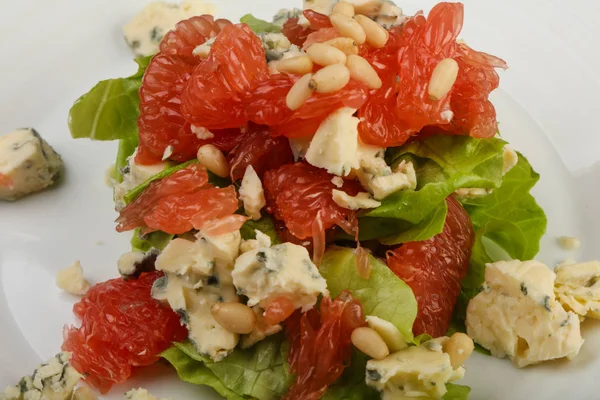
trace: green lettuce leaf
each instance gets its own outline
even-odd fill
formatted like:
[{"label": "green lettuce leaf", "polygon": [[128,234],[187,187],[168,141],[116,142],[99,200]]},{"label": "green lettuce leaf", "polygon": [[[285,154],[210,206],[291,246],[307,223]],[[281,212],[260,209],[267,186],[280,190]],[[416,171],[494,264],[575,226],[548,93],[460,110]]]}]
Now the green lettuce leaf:
[{"label": "green lettuce leaf", "polygon": [[[292,380],[287,363],[288,344],[284,340],[282,335],[275,335],[267,338],[249,349],[235,349],[230,355],[220,362],[215,362],[197,352],[191,342],[175,343],[175,346],[160,355],[167,359],[177,369],[181,379],[191,383],[207,385],[212,387],[228,399],[241,399],[254,398],[262,400],[274,400],[280,398],[288,389]],[[207,371],[211,372],[214,379],[207,379]],[[195,373],[190,365],[196,367],[199,372]],[[186,374],[179,373],[180,370],[185,370]],[[176,349],[179,353],[171,349]],[[187,357],[182,357],[181,353]]]},{"label": "green lettuce leaf", "polygon": [[115,166],[115,170],[114,174],[115,178],[119,183],[123,182],[123,176],[121,170],[127,166],[127,158],[131,156],[135,151],[135,150],[138,145],[139,140],[137,135],[132,135],[132,136],[125,138],[119,140],[119,144]]},{"label": "green lettuce leaf", "polygon": [[159,231],[152,232],[146,235],[141,235],[141,228],[136,228],[133,233],[130,243],[133,251],[147,252],[153,248],[163,250],[166,246],[174,237],[174,235]]},{"label": "green lettuce leaf", "polygon": [[470,387],[454,384],[447,384],[448,392],[444,395],[443,400],[467,400],[471,391]]},{"label": "green lettuce leaf", "polygon": [[257,221],[255,221],[250,219],[246,221],[240,230],[242,239],[248,240],[249,239],[255,239],[256,235],[256,230],[259,230],[270,237],[272,244],[280,244],[281,242],[276,231],[275,226],[273,220],[270,216],[264,215]]},{"label": "green lettuce leaf", "polygon": [[259,19],[255,17],[251,14],[246,14],[240,18],[240,23],[245,23],[256,33],[276,33],[281,32],[281,27],[275,24]]},{"label": "green lettuce leaf", "polygon": [[413,293],[409,286],[399,278],[383,263],[370,256],[371,272],[368,280],[361,277],[358,273],[354,251],[347,248],[331,248],[326,251],[319,270],[326,280],[332,298],[337,296],[344,290],[349,289],[354,296],[360,300],[366,315],[374,315],[389,321],[398,328],[407,341],[413,341],[412,327],[417,313],[417,304]]},{"label": "green lettuce leaf", "polygon": [[500,188],[494,190],[490,195],[475,199],[463,199],[463,205],[471,217],[476,233],[469,269],[466,276],[462,282],[462,289],[455,308],[452,329],[463,331],[468,302],[479,292],[484,281],[485,264],[501,260],[514,259],[526,260],[533,259],[539,251],[539,242],[546,230],[547,220],[544,212],[530,193],[531,189],[539,179],[539,175],[533,169],[525,157],[520,154],[517,165],[506,174]]},{"label": "green lettuce leaf", "polygon": [[[196,160],[190,160],[190,161],[167,168],[160,172],[152,176],[130,191],[123,197],[125,204],[129,204],[138,197],[141,193],[147,189],[150,184],[154,181],[162,179],[171,175],[175,172],[180,170],[194,163],[199,162]],[[227,179],[219,177],[208,170],[208,174],[210,183],[218,187],[226,187],[232,183]]]},{"label": "green lettuce leaf", "polygon": [[366,385],[365,378],[366,364],[369,358],[359,351],[354,351],[352,356],[351,363],[336,382],[327,389],[321,400],[379,400],[381,397],[380,393],[374,389]]},{"label": "green lettuce leaf", "polygon": [[211,387],[222,396],[230,400],[245,400],[246,398],[239,395],[224,385],[222,381],[202,362],[194,359],[178,348],[174,346],[161,353],[161,356],[174,366],[180,379],[183,381],[198,385],[205,385]]},{"label": "green lettuce leaf", "polygon": [[81,96],[72,107],[69,113],[69,128],[73,138],[88,138],[94,140],[113,140],[126,138],[138,135],[137,120],[139,113],[139,101],[138,92],[141,85],[143,75],[151,59],[151,56],[135,59],[138,66],[137,72],[130,77],[105,80],[100,82],[87,93]]},{"label": "green lettuce leaf", "polygon": [[406,221],[412,224],[418,224],[430,215],[445,199],[457,189],[466,187],[481,188],[496,188],[500,186],[502,179],[504,141],[496,138],[480,139],[462,136],[438,135],[394,149],[388,150],[387,161],[394,167],[403,160],[409,160],[414,163],[417,177],[417,189],[399,191],[385,198],[381,206],[368,212],[364,216]]}]

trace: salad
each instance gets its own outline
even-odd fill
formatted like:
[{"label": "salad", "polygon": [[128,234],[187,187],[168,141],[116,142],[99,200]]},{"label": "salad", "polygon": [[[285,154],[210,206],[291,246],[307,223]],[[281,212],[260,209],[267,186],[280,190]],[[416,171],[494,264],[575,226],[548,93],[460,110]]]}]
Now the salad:
[{"label": "salad", "polygon": [[[3,392],[2,400],[89,399],[96,395],[80,379],[102,394],[127,381],[135,370],[165,359],[183,381],[208,386],[227,399],[468,399],[471,388],[457,383],[465,374],[464,364],[475,350],[512,361],[515,368],[578,355],[583,343],[579,324],[586,318],[600,318],[600,261],[562,263],[553,270],[535,260],[547,218],[530,193],[539,177],[525,157],[511,148],[501,135],[489,94],[500,85],[497,70],[508,67],[500,58],[472,49],[459,37],[463,22],[463,4],[440,2],[426,14],[404,15],[400,8],[388,0],[304,0],[303,9],[280,10],[270,23],[246,14],[239,23],[203,14],[214,9],[188,1],[181,5],[151,4],[125,28],[126,40],[137,57],[138,72],[128,77],[102,81],[75,102],[68,117],[72,137],[119,141],[118,152],[109,178],[114,189],[117,232],[132,232],[131,251],[119,256],[114,279],[90,285],[79,262],[59,272],[57,286],[82,298],[72,307],[79,323],[65,327],[61,353]],[[128,399],[155,399],[141,387],[125,394]],[[575,238],[561,238],[566,246],[576,247]]]}]

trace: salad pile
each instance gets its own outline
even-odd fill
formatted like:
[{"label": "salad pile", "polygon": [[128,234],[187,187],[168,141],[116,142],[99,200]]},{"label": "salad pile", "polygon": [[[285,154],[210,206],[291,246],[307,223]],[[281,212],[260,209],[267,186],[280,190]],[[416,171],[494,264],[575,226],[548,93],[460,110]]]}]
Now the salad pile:
[{"label": "salad pile", "polygon": [[[227,399],[467,399],[470,388],[453,383],[465,375],[463,365],[478,343],[481,351],[512,359],[516,367],[577,354],[582,343],[578,316],[595,317],[600,291],[596,286],[600,262],[562,266],[557,274],[533,259],[546,228],[546,216],[529,192],[539,177],[524,156],[512,150],[498,132],[495,109],[487,97],[499,84],[498,68],[508,68],[504,60],[473,49],[458,38],[464,21],[462,3],[439,3],[427,14],[406,15],[390,1],[305,1],[304,10],[280,10],[270,23],[246,14],[239,24],[205,14],[180,21],[158,41],[155,28],[150,33],[157,52],[137,59],[138,71],[130,77],[102,81],[76,101],[71,110],[69,124],[73,137],[120,142],[113,175],[118,232],[132,231],[131,250],[118,260],[119,277],[87,288],[79,264],[64,273],[62,281],[78,280],[77,291],[87,293],[73,308],[82,325],[65,327],[62,350],[70,353],[69,365],[102,393],[129,378],[134,369],[166,358],[183,381],[210,386]],[[153,47],[135,40],[135,51]]]}]

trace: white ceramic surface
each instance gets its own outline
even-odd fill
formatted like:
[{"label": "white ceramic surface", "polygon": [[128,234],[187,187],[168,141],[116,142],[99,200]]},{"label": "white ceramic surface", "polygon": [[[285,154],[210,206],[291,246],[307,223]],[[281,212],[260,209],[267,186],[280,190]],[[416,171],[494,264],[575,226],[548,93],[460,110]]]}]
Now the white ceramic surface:
[{"label": "white ceramic surface", "polygon": [[[0,203],[0,387],[13,382],[60,349],[62,325],[75,322],[70,309],[76,299],[60,292],[54,285],[55,272],[79,258],[88,276],[96,282],[116,276],[115,260],[128,246],[128,237],[115,233],[110,189],[104,185],[104,172],[115,156],[115,144],[70,139],[66,122],[70,104],[99,80],[129,74],[136,69],[121,36],[120,27],[146,2],[130,0],[22,0],[18,1],[0,0],[0,134],[18,127],[34,126],[66,160],[66,176],[58,187],[12,204]],[[600,37],[600,26],[596,21],[600,6],[596,0],[493,0],[466,0],[465,28],[462,36],[471,46],[502,56],[512,68],[502,74],[501,88],[494,95],[503,135],[525,154],[543,177],[534,192],[549,216],[549,225],[539,258],[551,265],[568,257],[584,260],[600,258],[597,244],[600,240],[599,169],[600,136],[595,122],[600,113],[600,103],[597,94],[600,89],[600,55],[595,38]],[[508,361],[477,355],[468,363],[467,377],[463,382],[473,388],[471,399],[517,400],[534,399],[598,399],[596,380],[600,372],[600,327],[586,320],[583,331],[586,341],[581,355],[573,362],[557,362],[516,371]],[[178,382],[169,368],[157,366],[136,375],[127,385],[113,389],[109,398],[119,398],[127,387],[144,385],[158,394],[176,399],[201,398],[216,399],[210,390]],[[234,19],[249,11],[265,19],[280,7],[293,6],[295,1],[243,0],[221,0],[218,4],[224,16]],[[555,240],[558,235],[574,235],[583,239],[583,249],[574,255],[558,249]],[[407,12],[430,8],[435,2],[411,0],[400,4]]]}]

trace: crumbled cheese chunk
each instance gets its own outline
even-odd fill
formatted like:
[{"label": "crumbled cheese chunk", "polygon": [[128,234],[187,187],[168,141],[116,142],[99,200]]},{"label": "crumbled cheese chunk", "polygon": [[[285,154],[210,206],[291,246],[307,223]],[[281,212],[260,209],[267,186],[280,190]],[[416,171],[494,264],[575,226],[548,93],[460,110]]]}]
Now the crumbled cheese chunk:
[{"label": "crumbled cheese chunk", "polygon": [[253,306],[257,304],[266,307],[271,299],[281,296],[285,296],[293,302],[295,308],[301,308],[305,311],[313,307],[319,295],[328,293],[326,281],[320,274],[317,268],[311,260],[307,250],[303,247],[292,243],[284,243],[274,246],[261,248],[244,253],[237,258],[233,272],[233,282],[239,293],[249,297],[248,305]]},{"label": "crumbled cheese chunk", "polygon": [[[385,1],[378,10],[377,14],[373,16],[374,20],[388,30],[395,26],[401,25],[409,18],[403,14],[402,9],[390,1]],[[452,119],[449,117],[448,121]]]},{"label": "crumbled cheese chunk", "polygon": [[331,181],[336,187],[341,188],[343,187],[344,181],[341,177],[335,176],[331,179]]},{"label": "crumbled cheese chunk", "polygon": [[214,6],[203,1],[199,0],[190,0],[177,4],[162,2],[153,2],[149,4],[139,13],[123,28],[124,38],[134,54],[139,57],[143,57],[155,54],[158,50],[160,42],[166,33],[174,28],[177,23],[193,16],[208,14],[212,14],[216,11]]},{"label": "crumbled cheese chunk", "polygon": [[503,158],[504,162],[503,167],[503,175],[504,175],[514,167],[518,162],[518,155],[510,146],[506,145],[505,144],[503,151]]},{"label": "crumbled cheese chunk", "polygon": [[125,279],[136,278],[143,272],[149,272],[155,270],[155,262],[159,252],[157,249],[153,249],[145,253],[136,251],[127,252],[121,255],[117,262],[118,270],[121,276]]},{"label": "crumbled cheese chunk", "polygon": [[289,138],[290,147],[292,151],[295,161],[299,161],[300,159],[304,158],[312,140],[312,136],[304,137]]},{"label": "crumbled cheese chunk", "polygon": [[360,164],[361,168],[357,171],[357,175],[362,186],[371,192],[376,200],[381,200],[393,193],[402,190],[409,189],[414,190],[416,187],[416,173],[412,163],[403,161],[392,171],[380,155],[369,157],[361,158]]},{"label": "crumbled cheese chunk", "polygon": [[600,319],[600,261],[592,261],[583,263],[557,266],[554,271],[556,274],[556,278],[554,291],[558,300],[566,309],[574,312],[582,317],[587,317],[596,319]]},{"label": "crumbled cheese chunk", "polygon": [[0,200],[6,200],[13,201],[32,193],[40,191],[54,184],[63,166],[63,162],[60,157],[44,139],[32,128],[17,130],[0,137]]},{"label": "crumbled cheese chunk", "polygon": [[312,165],[325,169],[333,175],[344,176],[348,175],[353,168],[359,168],[358,151],[358,132],[357,127],[360,120],[353,115],[357,110],[345,107],[337,110],[332,113],[321,123],[310,144],[306,154],[306,160]]},{"label": "crumbled cheese chunk", "polygon": [[253,329],[250,333],[246,335],[242,335],[240,342],[240,346],[245,349],[251,347],[255,344],[269,336],[277,333],[281,331],[283,327],[279,324],[271,325],[265,322],[264,315],[264,311],[259,305],[255,305],[252,309],[255,314],[256,318],[256,323]]},{"label": "crumbled cheese chunk", "polygon": [[254,220],[259,220],[261,217],[261,210],[266,204],[263,188],[261,181],[254,169],[251,165],[248,165],[244,174],[241,185],[239,189],[239,194],[244,206],[244,210],[249,217]]},{"label": "crumbled cheese chunk", "polygon": [[120,210],[125,207],[124,196],[130,191],[148,179],[172,165],[166,161],[148,165],[142,165],[135,162],[136,151],[127,160],[127,166],[121,170],[123,181],[114,187],[114,198],[116,209]]},{"label": "crumbled cheese chunk", "polygon": [[409,346],[406,341],[398,329],[390,322],[376,316],[367,316],[366,321],[369,327],[375,330],[382,338],[391,352],[399,351],[404,349]]},{"label": "crumbled cheese chunk", "polygon": [[124,399],[129,400],[169,400],[165,398],[160,399],[151,394],[147,389],[141,388],[134,389],[136,388],[130,390],[124,394]]},{"label": "crumbled cheese chunk", "polygon": [[16,386],[8,387],[0,394],[0,399],[5,400],[66,400],[71,398],[72,391],[81,378],[81,376],[75,369],[70,366],[69,361],[71,353],[63,352],[57,355],[38,367],[31,376],[24,376]]},{"label": "crumbled cheese chunk", "polygon": [[257,229],[255,230],[256,240],[257,240],[260,247],[270,247],[271,245],[271,239],[268,235]]},{"label": "crumbled cheese chunk", "polygon": [[465,199],[474,199],[484,197],[492,193],[492,189],[478,188],[458,188],[454,193],[457,197]]},{"label": "crumbled cheese chunk", "polygon": [[284,34],[280,33],[261,33],[260,35],[266,55],[268,61],[278,60],[281,59],[286,52],[289,51],[292,45],[288,38]]},{"label": "crumbled cheese chunk", "polygon": [[193,277],[210,275],[215,264],[206,249],[206,246],[199,242],[195,242],[180,238],[175,238],[166,246],[157,258],[155,264],[156,269],[160,271],[169,272],[179,275],[187,275]]},{"label": "crumbled cheese chunk", "polygon": [[486,265],[485,273],[486,289],[470,301],[467,310],[466,323],[468,335],[494,355],[501,358],[507,356],[511,358],[515,366],[522,367],[548,360],[566,357],[571,359],[577,355],[583,342],[580,332],[579,320],[576,314],[565,311],[557,301],[554,292],[555,274],[544,265],[536,261],[523,262],[515,260],[498,262]]},{"label": "crumbled cheese chunk", "polygon": [[465,371],[463,367],[453,369],[448,354],[442,352],[442,346],[432,346],[429,342],[436,342],[436,338],[417,346],[412,346],[391,354],[383,360],[368,360],[366,368],[366,384],[384,393],[382,398],[389,399],[421,398],[434,399],[442,399],[447,391],[446,384],[462,378]]},{"label": "crumbled cheese chunk", "polygon": [[84,295],[91,287],[90,283],[84,278],[83,271],[80,261],[78,259],[70,266],[59,271],[56,278],[56,283],[59,288],[71,294],[78,295]]},{"label": "crumbled cheese chunk", "polygon": [[581,242],[578,238],[574,237],[562,236],[557,239],[559,245],[565,250],[573,251],[574,250],[578,250],[581,246]]},{"label": "crumbled cheese chunk", "polygon": [[[205,128],[204,127],[200,127],[193,125],[191,125],[190,130],[195,134],[198,139],[202,140],[206,140],[214,138],[214,134]],[[208,43],[208,41],[204,44],[200,46],[203,46]],[[197,47],[196,49],[193,51],[196,51]]]},{"label": "crumbled cheese chunk", "polygon": [[346,192],[340,190],[332,189],[332,197],[335,203],[339,206],[351,210],[368,209],[380,207],[381,203],[373,199],[369,193],[363,192],[353,196],[348,195]]},{"label": "crumbled cheese chunk", "polygon": [[167,160],[172,156],[174,149],[175,148],[171,145],[170,145],[166,147],[163,153],[162,160],[163,161]]}]

